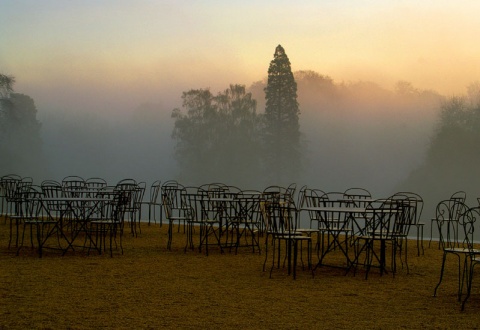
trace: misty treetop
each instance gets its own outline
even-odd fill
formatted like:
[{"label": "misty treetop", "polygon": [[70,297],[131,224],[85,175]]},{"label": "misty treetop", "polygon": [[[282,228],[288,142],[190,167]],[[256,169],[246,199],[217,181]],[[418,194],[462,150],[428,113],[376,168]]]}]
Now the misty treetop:
[{"label": "misty treetop", "polygon": [[[43,161],[42,144],[40,136],[40,131],[41,125],[37,119],[37,110],[33,99],[27,95],[18,93],[14,93],[13,86],[15,82],[15,77],[0,73],[0,152],[3,156],[0,160],[0,170],[4,173],[11,173],[22,174],[28,171],[28,175],[44,175],[44,169],[45,165]],[[34,173],[30,170],[34,164]]]},{"label": "misty treetop", "polygon": [[248,181],[259,167],[260,150],[258,144],[259,119],[256,113],[256,101],[252,99],[251,93],[246,93],[245,86],[232,84],[229,88],[215,96],[207,89],[193,89],[182,94],[182,107],[185,112],[177,108],[173,110],[172,117],[176,120],[172,136],[176,142],[175,155],[181,172],[180,176],[183,180],[197,184],[220,181],[236,184],[255,184]]},{"label": "misty treetop", "polygon": [[299,120],[299,106],[297,100],[297,86],[291,69],[290,62],[283,48],[279,45],[276,49],[268,71],[268,81],[265,90],[266,107],[264,114],[257,114],[256,109],[257,104],[251,93],[247,93],[244,85],[232,85],[227,89],[214,97],[208,89],[193,89],[182,94],[182,107],[184,112],[177,108],[173,110],[172,117],[176,120],[172,138],[176,141],[175,154],[181,172],[180,178],[195,183],[215,182],[222,181],[243,186],[258,187],[267,184],[288,184],[295,181],[296,176],[300,169]]},{"label": "misty treetop", "polygon": [[478,151],[480,144],[480,85],[477,85],[476,93],[470,89],[468,97],[462,96],[455,96],[442,102],[439,118],[426,153],[426,158],[423,164],[413,171],[399,189],[413,189],[427,196],[431,196],[434,201],[438,201],[448,198],[453,192],[460,190],[475,193],[472,197],[477,198],[480,185],[480,155]]},{"label": "misty treetop", "polygon": [[2,102],[7,99],[10,93],[13,92],[13,86],[15,82],[15,78],[13,76],[2,74],[0,72],[0,101],[2,101]]},{"label": "misty treetop", "polygon": [[278,45],[275,50],[274,58],[270,63],[268,74],[267,85],[264,90],[265,94],[266,104],[264,118],[264,132],[263,136],[264,146],[264,154],[266,174],[272,182],[276,182],[279,184],[288,184],[288,181],[295,181],[300,170],[301,164],[300,138],[299,115],[299,105],[297,101],[297,85],[292,72],[289,59],[282,46]]}]

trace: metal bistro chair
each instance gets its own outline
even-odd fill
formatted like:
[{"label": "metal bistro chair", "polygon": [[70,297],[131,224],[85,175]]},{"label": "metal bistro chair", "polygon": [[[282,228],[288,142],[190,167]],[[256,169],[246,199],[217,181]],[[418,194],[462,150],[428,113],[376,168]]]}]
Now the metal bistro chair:
[{"label": "metal bistro chair", "polygon": [[62,186],[64,190],[64,193],[65,197],[81,197],[85,194],[86,188],[86,183],[84,179],[78,176],[66,176],[62,181]]},{"label": "metal bistro chair", "polygon": [[458,232],[452,232],[452,228],[458,228],[461,217],[468,209],[467,205],[460,201],[451,199],[438,202],[436,209],[436,221],[438,225],[439,236],[439,242],[443,251],[443,255],[439,281],[434,290],[434,296],[437,296],[437,291],[442,282],[443,278],[446,260],[448,255],[452,255],[456,257],[458,262],[458,290],[457,294],[459,302],[461,300],[462,290],[462,283],[463,275],[461,267],[465,259],[468,255],[469,251],[464,240],[459,240],[458,236]]},{"label": "metal bistro chair", "polygon": [[415,193],[411,192],[399,192],[395,195],[403,195],[407,197],[411,201],[411,205],[414,209],[412,210],[412,214],[410,226],[412,226],[416,228],[417,255],[420,256],[420,250],[424,255],[424,247],[423,243],[424,231],[424,227],[425,223],[421,221],[422,212],[423,212],[424,203],[423,198],[419,195]]},{"label": "metal bistro chair", "polygon": [[[90,234],[95,237],[95,247],[100,254],[104,251],[106,251],[106,242],[108,236],[110,256],[113,257],[114,244],[117,249],[117,237],[119,237],[119,244],[122,255],[123,253],[123,235],[125,212],[130,203],[129,191],[112,189],[108,187],[104,187],[98,192],[97,197],[107,199],[103,202],[101,202],[97,211],[95,218],[90,221]],[[93,240],[91,238],[89,250],[90,251]]]},{"label": "metal bistro chair", "polygon": [[136,227],[136,218],[137,210],[136,206],[138,190],[138,185],[136,181],[132,179],[126,179],[119,181],[115,187],[115,190],[124,192],[129,199],[129,203],[126,207],[124,214],[130,225],[130,231],[131,235],[135,237],[137,236]]},{"label": "metal bistro chair", "polygon": [[267,227],[265,246],[265,259],[263,267],[264,272],[268,257],[269,239],[271,239],[272,249],[272,265],[270,271],[270,279],[275,265],[280,268],[281,252],[281,243],[284,242],[286,253],[284,261],[287,260],[287,264],[288,275],[291,275],[293,267],[293,278],[296,279],[296,268],[299,250],[299,242],[300,244],[300,255],[303,266],[302,250],[303,242],[307,242],[307,250],[308,268],[311,269],[311,237],[302,234],[296,231],[297,218],[296,220],[297,210],[293,201],[287,198],[284,200],[265,201],[265,211]]},{"label": "metal bistro chair", "polygon": [[98,191],[103,188],[107,187],[107,183],[105,179],[96,177],[91,177],[93,178],[89,178],[85,181],[85,185],[89,195],[91,196],[95,196]]},{"label": "metal bistro chair", "polygon": [[171,250],[172,241],[173,237],[173,228],[175,223],[178,223],[179,229],[182,222],[185,229],[187,221],[191,220],[193,215],[190,207],[185,199],[185,187],[179,184],[172,185],[167,186],[163,185],[161,189],[162,191],[162,203],[164,207],[165,215],[167,221],[169,226],[168,229],[168,236],[167,249]]},{"label": "metal bistro chair", "polygon": [[[186,224],[187,228],[187,240],[185,248],[185,252],[189,248],[194,250],[194,239],[193,239],[195,231],[198,230],[199,236],[199,243],[198,248],[201,253],[203,246],[208,257],[210,245],[215,245],[219,247],[221,252],[223,253],[219,228],[221,223],[218,212],[213,208],[210,205],[208,192],[198,187],[185,187],[182,191],[182,198],[190,209],[190,212],[186,211],[184,212],[187,216]],[[214,242],[210,244],[209,240],[210,236],[214,238]]]},{"label": "metal bistro chair", "polygon": [[0,178],[1,206],[1,215],[5,216],[5,221],[7,221],[7,218],[10,211],[9,209],[9,205],[7,201],[10,182],[17,182],[21,181],[22,178],[18,175],[12,174],[8,174],[10,175],[5,175]]},{"label": "metal bistro chair", "polygon": [[153,220],[156,225],[156,209],[160,207],[160,212],[162,205],[160,199],[159,201],[161,186],[161,180],[156,180],[158,181],[154,181],[150,187],[149,194],[149,198],[147,201],[143,201],[142,200],[141,205],[146,205],[148,208],[148,225],[152,224],[151,223],[152,217],[153,214]]},{"label": "metal bistro chair", "polygon": [[[466,199],[466,193],[463,191],[457,191],[451,195],[449,199],[455,201],[463,203],[465,203]],[[450,228],[449,226],[449,230],[453,230],[455,235],[458,235],[458,218],[460,214],[451,214],[452,218],[447,221],[453,221],[451,222],[457,226]],[[437,218],[431,218],[430,225],[430,235],[429,248],[433,239],[433,223],[437,221],[437,228],[438,226],[438,222]],[[441,248],[440,241],[439,242],[438,246],[439,250]],[[444,222],[448,220],[443,219]]]},{"label": "metal bistro chair", "polygon": [[461,216],[461,223],[463,227],[466,245],[467,252],[465,260],[464,270],[465,274],[462,278],[462,281],[466,279],[467,288],[467,292],[465,297],[462,302],[461,309],[463,312],[465,305],[471,294],[472,284],[474,273],[474,269],[476,265],[480,264],[480,250],[475,246],[475,242],[478,242],[478,233],[476,237],[474,235],[476,226],[478,231],[478,227],[480,218],[480,207],[471,208]]},{"label": "metal bistro chair", "polygon": [[[260,210],[260,204],[262,200],[262,195],[260,191],[246,190],[236,196],[236,198],[231,202],[232,208],[230,215],[228,219],[229,225],[232,231],[236,233],[235,238],[235,253],[237,253],[239,247],[243,246],[252,248],[253,253],[257,247],[259,254],[261,250],[259,242],[259,238],[262,222]],[[243,237],[243,244],[241,243]]]},{"label": "metal bistro chair", "polygon": [[22,202],[21,203],[21,210],[19,215],[22,219],[23,224],[22,237],[21,242],[17,250],[17,256],[24,245],[25,234],[29,226],[30,241],[32,250],[34,247],[34,237],[36,240],[40,259],[43,253],[43,246],[48,238],[54,234],[57,223],[57,220],[47,217],[43,214],[43,206],[41,200],[43,193],[40,187],[33,186],[21,193]]},{"label": "metal bistro chair", "polygon": [[[10,233],[8,247],[10,249],[13,236],[13,226],[15,221],[15,226],[18,230],[18,225],[19,218],[15,218],[18,214],[21,200],[19,192],[20,191],[19,184],[21,181],[21,179],[14,177],[2,177],[2,185],[4,192],[6,204],[6,209],[4,214],[6,223],[9,220],[10,228]],[[18,231],[16,232],[15,247],[18,247]]]},{"label": "metal bistro chair", "polygon": [[[374,260],[376,260],[380,269],[380,275],[386,272],[386,255],[387,243],[391,243],[392,249],[392,254],[391,267],[393,275],[395,275],[396,269],[396,263],[397,233],[402,231],[400,227],[404,224],[405,215],[403,215],[404,209],[404,204],[398,202],[391,198],[371,202],[365,209],[365,227],[362,232],[355,236],[355,241],[358,246],[355,250],[355,259],[351,264],[355,272],[360,261],[361,254],[365,252],[365,260],[363,264],[366,268],[365,278],[367,279]],[[378,252],[376,243],[380,243],[380,249]]]}]

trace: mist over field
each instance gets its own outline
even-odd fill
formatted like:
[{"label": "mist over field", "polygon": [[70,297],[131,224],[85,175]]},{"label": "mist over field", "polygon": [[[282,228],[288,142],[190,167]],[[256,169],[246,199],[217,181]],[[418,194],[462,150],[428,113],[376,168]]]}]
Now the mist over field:
[{"label": "mist over field", "polygon": [[[428,91],[419,91],[405,82],[406,90],[401,90],[402,83],[390,90],[369,82],[336,83],[332,78],[310,71],[295,72],[298,88],[298,101],[300,105],[300,128],[302,135],[303,153],[307,156],[298,185],[306,185],[327,191],[342,191],[350,187],[363,187],[371,190],[373,195],[387,195],[418,166],[422,163],[431,137],[442,97],[436,93]],[[68,175],[79,175],[85,177],[100,176],[112,183],[127,177],[141,181],[152,182],[158,179],[164,181],[171,179],[183,180],[178,175],[174,158],[174,142],[171,137],[174,124],[171,114],[173,108],[163,104],[181,104],[180,95],[171,95],[169,99],[160,100],[156,103],[145,103],[118,115],[113,111],[92,113],[67,111],[53,112],[43,109],[39,110],[38,117],[42,124],[43,149],[48,161],[48,177],[60,179]],[[249,89],[257,101],[257,113],[264,112],[265,96],[263,90],[265,82],[252,83]],[[241,182],[242,178],[232,178],[231,182]],[[256,187],[242,187],[262,189],[260,184]],[[254,178],[258,173],[250,173]],[[215,94],[219,91],[211,90]]]}]

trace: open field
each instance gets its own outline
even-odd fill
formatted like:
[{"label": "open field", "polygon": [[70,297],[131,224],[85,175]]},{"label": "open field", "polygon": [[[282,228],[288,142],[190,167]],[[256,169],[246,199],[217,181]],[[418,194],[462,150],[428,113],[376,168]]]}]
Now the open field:
[{"label": "open field", "polygon": [[378,269],[372,269],[366,281],[364,269],[346,274],[342,269],[327,267],[318,268],[314,278],[310,271],[299,269],[296,280],[286,274],[286,269],[274,269],[271,280],[268,272],[261,271],[265,255],[253,254],[250,249],[242,248],[237,255],[228,251],[223,254],[216,248],[211,248],[209,257],[197,250],[184,252],[185,235],[174,231],[173,251],[166,251],[167,228],[143,224],[137,239],[125,234],[123,256],[115,250],[113,258],[93,252],[87,255],[81,251],[69,252],[62,257],[58,251],[45,251],[42,260],[29,248],[24,248],[17,257],[15,249],[8,249],[9,226],[1,219],[0,228],[0,329],[50,328],[55,329],[118,328],[218,328],[255,329],[372,328],[447,328],[468,329],[480,327],[480,274],[474,284],[473,292],[464,312],[460,312],[460,304],[456,301],[457,279],[455,258],[448,258],[445,277],[437,297],[431,296],[438,279],[442,254],[436,247],[426,248],[425,255],[418,257],[414,240],[409,243],[410,274],[400,268],[394,278],[391,273],[380,276]]}]

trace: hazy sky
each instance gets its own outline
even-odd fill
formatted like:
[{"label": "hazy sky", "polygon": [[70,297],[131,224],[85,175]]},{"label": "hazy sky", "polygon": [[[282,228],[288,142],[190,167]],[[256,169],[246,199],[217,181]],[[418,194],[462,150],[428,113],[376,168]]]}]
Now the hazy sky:
[{"label": "hazy sky", "polygon": [[170,103],[170,99],[180,102],[181,92],[193,88],[210,87],[215,93],[228,87],[230,83],[250,84],[265,77],[276,46],[281,43],[289,56],[293,70],[312,70],[332,77],[335,82],[369,80],[391,89],[398,80],[411,81],[415,87],[434,90],[447,95],[464,93],[468,84],[480,79],[480,18],[480,1],[474,0],[398,0],[369,0],[299,0],[293,1],[241,0],[162,1],[90,0],[1,0],[0,5],[0,72],[13,75],[17,78],[16,90],[31,95],[39,108],[48,106],[64,110],[81,107],[103,109],[134,107],[145,101]]}]

